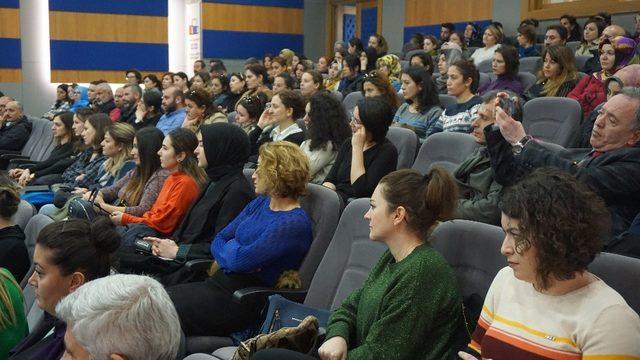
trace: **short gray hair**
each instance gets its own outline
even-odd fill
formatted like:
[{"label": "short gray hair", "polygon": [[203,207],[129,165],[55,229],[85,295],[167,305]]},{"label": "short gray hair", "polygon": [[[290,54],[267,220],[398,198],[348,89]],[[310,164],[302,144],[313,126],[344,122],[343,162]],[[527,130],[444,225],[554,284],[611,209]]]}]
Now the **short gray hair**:
[{"label": "short gray hair", "polygon": [[113,97],[113,91],[111,87],[108,83],[104,82],[106,83],[101,83],[97,85],[96,86],[96,87],[105,91],[111,96],[109,97]]},{"label": "short gray hair", "polygon": [[118,274],[90,281],[60,301],[56,307],[56,316],[66,322],[77,342],[90,354],[92,359],[108,359],[110,354],[120,354],[131,360],[146,359],[172,360],[176,357],[181,337],[179,318],[173,304],[164,288],[158,281],[146,276]]},{"label": "short gray hair", "polygon": [[640,129],[640,88],[634,87],[628,86],[630,87],[623,87],[619,94],[625,95],[633,100],[637,103],[637,108],[635,114],[633,129]]},{"label": "short gray hair", "polygon": [[142,97],[142,90],[140,86],[136,84],[127,84],[122,88],[130,88],[134,91],[133,92],[137,93],[139,97]]}]

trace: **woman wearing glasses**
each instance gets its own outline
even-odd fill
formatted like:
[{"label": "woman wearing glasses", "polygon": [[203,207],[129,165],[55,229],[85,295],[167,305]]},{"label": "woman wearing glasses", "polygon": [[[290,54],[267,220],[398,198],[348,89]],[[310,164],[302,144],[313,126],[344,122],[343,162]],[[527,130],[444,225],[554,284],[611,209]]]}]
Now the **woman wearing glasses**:
[{"label": "woman wearing glasses", "polygon": [[352,135],[351,140],[343,143],[339,151],[335,162],[323,184],[324,186],[336,191],[345,204],[352,198],[370,197],[381,178],[396,169],[397,161],[397,151],[394,145],[386,139],[386,134],[392,122],[394,113],[392,107],[380,97],[366,97],[359,101],[354,109],[351,122]]}]

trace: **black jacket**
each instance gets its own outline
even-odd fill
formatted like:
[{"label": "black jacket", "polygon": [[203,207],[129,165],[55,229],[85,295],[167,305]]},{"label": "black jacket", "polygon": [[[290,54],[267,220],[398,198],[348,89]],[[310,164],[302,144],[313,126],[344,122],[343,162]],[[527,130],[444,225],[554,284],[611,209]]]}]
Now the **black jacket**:
[{"label": "black jacket", "polygon": [[505,186],[513,184],[535,168],[548,166],[555,167],[573,174],[578,180],[584,183],[603,198],[611,213],[613,235],[617,235],[627,230],[635,216],[640,212],[640,146],[622,148],[604,153],[596,157],[589,155],[582,159],[571,159],[568,153],[562,153],[554,152],[534,141],[527,143],[520,155],[515,156],[511,150],[511,146],[502,136],[498,128],[493,126],[488,126],[485,130],[485,134],[496,181]]},{"label": "black jacket", "polygon": [[[65,144],[59,144],[55,146],[47,160],[39,162],[35,164],[30,164],[23,167],[30,170],[31,174],[36,174],[35,177],[40,177],[45,175],[61,173],[70,165],[69,158],[73,155],[75,143],[70,142]],[[66,164],[67,166],[62,167],[62,164]]]},{"label": "black jacket", "polygon": [[13,275],[16,280],[20,282],[28,272],[30,265],[29,255],[25,243],[25,235],[19,226],[15,225],[0,229],[0,266],[8,269]]},{"label": "black jacket", "polygon": [[19,121],[11,123],[5,123],[0,129],[0,150],[17,151],[21,151],[28,140],[32,130],[32,123],[24,115]]}]

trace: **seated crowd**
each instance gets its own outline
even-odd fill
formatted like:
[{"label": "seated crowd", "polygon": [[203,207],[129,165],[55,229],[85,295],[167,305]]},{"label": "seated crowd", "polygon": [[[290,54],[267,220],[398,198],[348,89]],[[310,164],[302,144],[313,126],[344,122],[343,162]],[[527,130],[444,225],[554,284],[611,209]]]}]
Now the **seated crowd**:
[{"label": "seated crowd", "polygon": [[[615,290],[587,269],[601,250],[640,259],[640,15],[633,36],[603,13],[590,17],[582,28],[570,14],[545,30],[543,44],[538,44],[536,19],[525,19],[511,38],[497,21],[483,29],[471,22],[458,32],[453,23],[442,24],[440,37],[415,33],[400,54],[392,54],[382,34],[335,44],[334,53],[314,62],[288,49],[247,61],[242,72],[229,73],[221,59],[194,62],[192,77],[183,72],[144,75],[133,68],[125,72],[126,84],[115,90],[104,80],[58,86],[54,105],[40,117],[50,120],[54,145],[49,157],[39,162],[3,162],[0,177],[0,359],[175,359],[182,337],[245,335],[261,321],[261,308],[232,299],[235,291],[249,287],[301,287],[297,272],[313,244],[316,224],[300,203],[310,185],[333,192],[342,209],[357,198],[371,198],[366,218],[370,239],[388,247],[362,284],[333,309],[323,341],[311,355],[278,348],[258,351],[252,359],[459,359],[570,358],[640,358],[640,318]],[[464,219],[502,227],[506,234],[500,250],[508,266],[499,271],[474,319],[467,319],[454,270],[431,245],[433,228],[450,219]],[[388,135],[395,130],[407,133],[426,146],[437,133],[463,133],[477,145],[453,170],[435,166],[425,172],[400,168],[401,149]],[[525,102],[544,97],[575,99],[583,113],[567,149],[533,138],[522,123]],[[19,154],[34,128],[20,101],[0,93],[0,154]],[[32,256],[28,253],[23,230],[12,221],[24,199],[54,221],[39,231]],[[34,287],[36,304],[45,314],[34,329],[27,326],[20,280]],[[535,56],[535,80],[526,83],[519,66]],[[191,264],[206,263],[205,270]]]}]

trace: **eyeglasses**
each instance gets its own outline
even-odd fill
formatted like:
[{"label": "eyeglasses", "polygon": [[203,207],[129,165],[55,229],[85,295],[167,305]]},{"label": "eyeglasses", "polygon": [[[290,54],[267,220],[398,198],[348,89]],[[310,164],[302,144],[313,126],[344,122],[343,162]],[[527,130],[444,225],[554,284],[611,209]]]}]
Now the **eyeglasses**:
[{"label": "eyeglasses", "polygon": [[378,77],[378,72],[376,70],[372,70],[371,72],[365,74],[364,77],[365,78],[373,78]]}]

